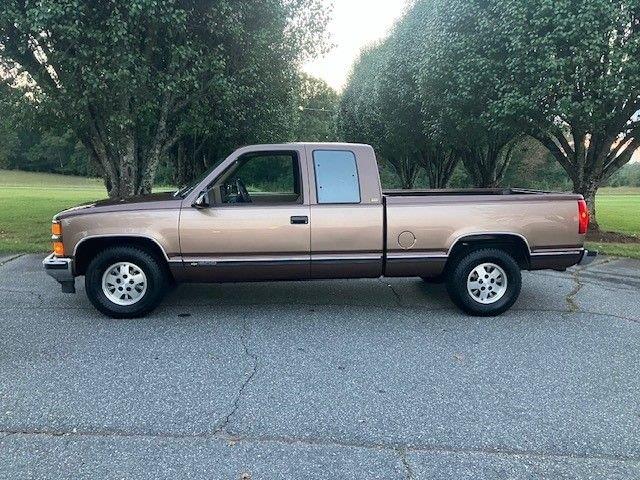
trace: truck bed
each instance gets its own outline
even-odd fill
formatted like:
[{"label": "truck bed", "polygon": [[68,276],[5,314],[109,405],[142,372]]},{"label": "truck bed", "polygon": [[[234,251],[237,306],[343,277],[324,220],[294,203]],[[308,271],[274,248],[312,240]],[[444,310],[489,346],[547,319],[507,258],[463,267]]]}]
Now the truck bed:
[{"label": "truck bed", "polygon": [[522,189],[468,189],[464,190],[391,190],[383,192],[383,201],[385,205],[385,227],[387,260],[387,269],[398,263],[398,271],[406,272],[407,262],[416,262],[416,271],[424,267],[419,263],[441,261],[433,268],[440,268],[455,244],[464,238],[482,235],[509,235],[520,238],[531,254],[540,255],[567,250],[576,251],[582,247],[583,237],[578,232],[578,201],[582,196],[571,193],[546,192]]}]

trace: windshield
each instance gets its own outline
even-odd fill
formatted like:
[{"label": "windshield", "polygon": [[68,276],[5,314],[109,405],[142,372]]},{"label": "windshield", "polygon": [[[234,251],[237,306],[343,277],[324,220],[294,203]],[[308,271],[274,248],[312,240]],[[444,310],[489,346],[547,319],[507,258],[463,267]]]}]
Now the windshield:
[{"label": "windshield", "polygon": [[217,163],[207,170],[203,175],[199,176],[196,180],[184,187],[174,192],[174,197],[179,197],[183,198],[191,193],[196,186],[204,180],[218,165]]}]

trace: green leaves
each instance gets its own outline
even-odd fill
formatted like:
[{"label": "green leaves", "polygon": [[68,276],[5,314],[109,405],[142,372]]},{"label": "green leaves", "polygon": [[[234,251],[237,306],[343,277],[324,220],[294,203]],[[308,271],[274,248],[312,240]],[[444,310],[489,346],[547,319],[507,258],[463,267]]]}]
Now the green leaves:
[{"label": "green leaves", "polygon": [[[364,54],[355,67],[341,103],[339,125],[346,138],[374,143],[386,159],[398,154],[413,156],[432,147],[450,148],[459,154],[479,185],[496,183],[508,162],[510,146],[523,131],[540,140],[554,155],[576,183],[576,189],[605,180],[630,158],[631,151],[640,145],[640,123],[634,113],[640,110],[640,0],[416,0],[387,40]],[[614,147],[628,143],[628,149]]]},{"label": "green leaves", "polygon": [[177,139],[190,135],[208,135],[211,144],[218,142],[234,146],[259,137],[266,142],[268,134],[286,136],[283,126],[292,118],[298,79],[297,70],[302,61],[325,47],[326,10],[321,0],[209,1],[181,0],[116,0],[89,2],[74,0],[7,0],[0,3],[0,66],[35,100],[42,117],[74,129],[85,144],[95,163],[110,179],[113,194],[120,193],[115,185],[122,180],[122,158],[134,156],[135,169],[125,188],[148,189],[160,154],[168,156]]}]

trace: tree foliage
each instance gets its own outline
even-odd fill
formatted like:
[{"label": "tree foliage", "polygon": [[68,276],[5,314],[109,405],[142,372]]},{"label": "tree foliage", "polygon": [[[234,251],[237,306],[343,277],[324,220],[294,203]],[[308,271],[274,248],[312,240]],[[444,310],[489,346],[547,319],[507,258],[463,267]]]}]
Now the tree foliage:
[{"label": "tree foliage", "polygon": [[6,0],[0,4],[0,59],[5,76],[14,86],[26,91],[36,104],[43,121],[69,126],[83,143],[97,169],[102,173],[111,197],[150,192],[159,162],[185,137],[214,144],[219,138],[232,143],[241,138],[276,136],[290,116],[290,94],[296,89],[298,63],[325,47],[324,29],[328,17],[320,0],[213,1],[197,0],[115,0],[108,2],[86,2],[78,0]]},{"label": "tree foliage", "polygon": [[295,98],[297,104],[296,109],[295,127],[292,133],[293,138],[297,141],[326,142],[335,140],[335,117],[339,98],[338,93],[322,80],[306,75],[301,73],[298,92]]},{"label": "tree foliage", "polygon": [[[425,152],[443,152],[455,160],[459,157],[476,186],[497,186],[508,173],[511,160],[525,134],[535,138],[551,152],[572,181],[574,190],[584,195],[595,219],[595,195],[597,188],[628,162],[640,141],[640,0],[415,0],[387,40],[365,53],[355,66],[340,106],[339,131],[346,137],[377,144],[383,157],[395,165],[405,187],[409,187],[420,164],[430,173],[438,163]],[[429,173],[430,183],[440,186],[447,183]]]},{"label": "tree foliage", "polygon": [[640,108],[640,0],[495,0],[487,3],[486,14],[500,19],[499,28],[494,28],[494,36],[501,39],[507,52],[507,74],[499,78],[499,87],[503,94],[496,104],[495,115],[508,118],[546,146],[571,178],[575,191],[584,195],[595,219],[595,195],[598,188],[631,159],[633,153],[640,145],[640,120],[636,113]]},{"label": "tree foliage", "polygon": [[[355,98],[344,93],[342,131],[346,134],[350,127],[343,126],[350,122],[357,126],[355,117],[346,115],[347,110],[358,111],[359,123],[370,116],[370,124],[378,123],[378,129],[372,128],[365,138],[379,138],[385,158],[399,157],[394,163],[403,167],[396,169],[401,176],[406,171],[405,187],[411,187],[410,177],[420,166],[425,170],[431,187],[441,188],[447,185],[459,160],[463,161],[475,184],[482,187],[496,186],[504,177],[519,130],[491,116],[491,105],[500,94],[495,80],[502,72],[504,59],[497,54],[499,48],[481,37],[479,7],[463,0],[429,0],[415,2],[395,28],[389,39],[376,48],[376,55],[385,58],[375,63],[361,62],[355,66],[349,87],[364,76],[371,90],[352,106],[346,105]],[[367,128],[356,127],[356,131],[363,137]],[[361,70],[373,67],[377,70],[367,73]],[[367,113],[367,109],[378,109],[376,114]]]}]

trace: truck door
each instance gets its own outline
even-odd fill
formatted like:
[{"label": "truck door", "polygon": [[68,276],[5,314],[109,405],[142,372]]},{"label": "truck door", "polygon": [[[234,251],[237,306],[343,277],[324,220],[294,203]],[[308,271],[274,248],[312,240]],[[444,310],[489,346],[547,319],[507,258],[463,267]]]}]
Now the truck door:
[{"label": "truck door", "polygon": [[181,211],[180,238],[183,261],[186,276],[193,280],[217,282],[222,281],[289,280],[306,279],[310,277],[310,212],[308,190],[302,180],[307,176],[304,147],[283,151],[252,151],[239,156],[207,189],[208,207],[200,208],[186,206]]},{"label": "truck door", "polygon": [[311,204],[311,278],[376,278],[382,275],[383,229],[383,208],[375,156],[372,149],[367,146],[322,145],[315,147],[307,147]]}]

